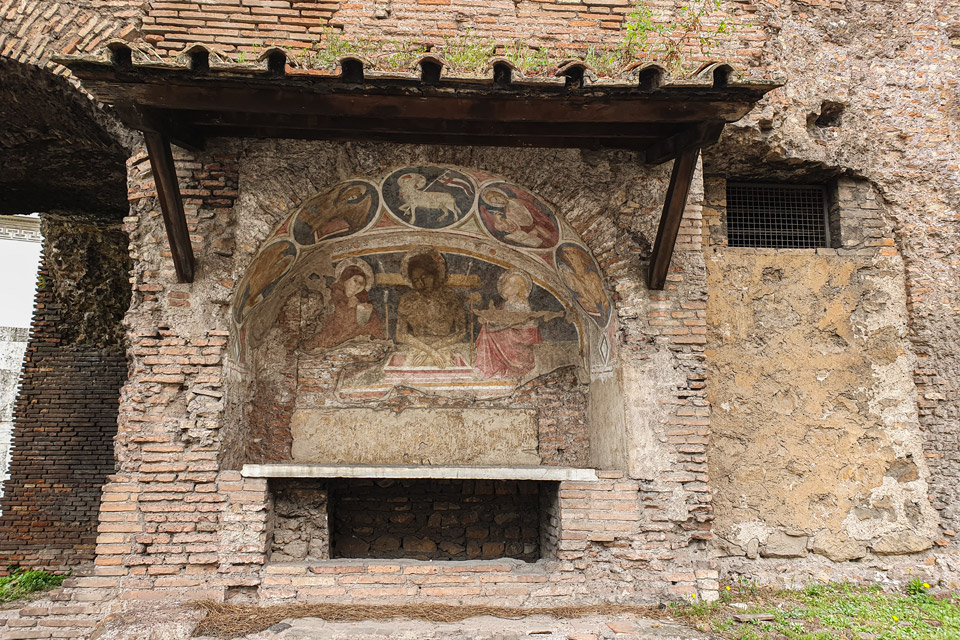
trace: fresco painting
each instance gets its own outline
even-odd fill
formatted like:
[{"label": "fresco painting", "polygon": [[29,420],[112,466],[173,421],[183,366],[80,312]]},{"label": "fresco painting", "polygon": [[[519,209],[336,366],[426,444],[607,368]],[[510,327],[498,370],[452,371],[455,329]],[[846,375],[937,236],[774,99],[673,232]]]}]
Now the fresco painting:
[{"label": "fresco painting", "polygon": [[[379,183],[361,178],[347,180],[309,199],[279,225],[240,283],[232,314],[240,335],[237,362],[267,334],[279,310],[292,295],[307,296],[309,312],[302,324],[298,345],[302,354],[314,357],[344,346],[370,346],[353,352],[367,354],[337,381],[341,397],[381,397],[397,386],[409,386],[443,393],[498,394],[562,366],[575,365],[578,371],[609,362],[613,351],[612,305],[603,287],[600,267],[576,235],[538,195],[486,173],[425,164],[391,171]],[[437,234],[435,242],[423,233]]]},{"label": "fresco painting", "polygon": [[297,250],[293,243],[282,240],[269,245],[260,252],[249,269],[248,274],[240,289],[241,293],[234,307],[234,318],[237,323],[242,323],[249,310],[264,301],[273,291],[282,278],[290,271],[297,257]]},{"label": "fresco painting", "polygon": [[476,368],[483,375],[490,378],[507,378],[520,379],[535,367],[533,346],[542,342],[540,323],[562,318],[563,313],[547,311],[533,311],[529,299],[533,284],[529,275],[519,269],[510,269],[498,278],[498,292],[502,302],[496,305],[491,300],[487,309],[473,310],[482,325],[476,343]]},{"label": "fresco painting", "polygon": [[478,208],[481,220],[488,231],[500,241],[512,246],[533,249],[553,248],[559,240],[560,232],[554,215],[546,205],[528,191],[504,182],[493,182],[483,186],[480,192]]},{"label": "fresco painting", "polygon": [[370,302],[369,291],[375,282],[375,276],[369,264],[360,259],[352,259],[341,262],[336,269],[335,281],[330,290],[328,310],[316,331],[301,342],[302,347],[307,350],[332,347],[357,337],[380,339],[384,337],[383,323],[379,313]]},{"label": "fresco painting", "polygon": [[564,304],[520,269],[508,269],[476,258],[423,246],[410,250],[344,258],[325,272],[335,274],[319,292],[328,303],[300,344],[306,355],[316,356],[341,347],[366,353],[365,345],[377,346],[378,359],[345,376],[341,386],[342,395],[380,397],[397,386],[472,393],[502,392],[544,368],[578,364],[582,357],[578,328],[568,320]]},{"label": "fresco painting", "polygon": [[339,184],[325,193],[313,197],[306,201],[295,216],[292,232],[296,242],[302,246],[310,246],[324,240],[352,234],[367,226],[374,218],[380,208],[380,197],[375,185],[364,180],[350,180]]},{"label": "fresco painting", "polygon": [[466,318],[461,297],[447,285],[446,264],[444,258],[433,249],[423,249],[408,253],[403,260],[401,270],[404,283],[409,290],[402,295],[397,306],[395,339],[402,352],[391,359],[388,366],[397,369],[429,368],[442,370],[459,369],[469,366],[462,353],[458,352],[466,334]]},{"label": "fresco painting", "polygon": [[602,328],[606,327],[610,317],[610,302],[603,288],[600,269],[593,257],[581,246],[567,242],[556,250],[556,260],[559,273],[564,284],[574,296],[580,308]]},{"label": "fresco painting", "polygon": [[425,229],[438,229],[450,226],[464,219],[472,210],[475,204],[477,187],[472,179],[464,173],[450,168],[434,166],[421,166],[398,170],[388,176],[382,186],[384,202],[393,215],[412,226]]}]

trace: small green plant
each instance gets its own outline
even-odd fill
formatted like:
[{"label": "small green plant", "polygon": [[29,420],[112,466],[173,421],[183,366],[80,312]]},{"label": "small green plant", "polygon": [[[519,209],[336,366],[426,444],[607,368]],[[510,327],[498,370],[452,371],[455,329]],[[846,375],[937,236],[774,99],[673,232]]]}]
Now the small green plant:
[{"label": "small green plant", "polygon": [[[727,640],[832,640],[845,638],[855,640],[960,640],[960,607],[956,596],[943,595],[933,599],[928,593],[932,586],[920,580],[912,581],[906,588],[907,595],[885,592],[879,584],[867,587],[846,583],[813,583],[798,591],[777,590],[757,587],[754,581],[742,579],[742,592],[735,582],[721,588],[721,601],[708,604],[698,602],[699,598],[687,596],[683,602],[669,605],[670,615]],[[727,601],[723,593],[728,592],[733,601]]]},{"label": "small green plant", "polygon": [[517,40],[503,48],[502,55],[519,69],[521,73],[527,76],[537,76],[554,67],[559,60],[554,58],[548,48],[533,46],[522,40]]},{"label": "small green plant", "polygon": [[635,59],[651,56],[672,72],[681,73],[692,71],[693,67],[688,58],[689,53],[699,54],[702,58],[709,58],[720,39],[729,38],[736,30],[736,24],[729,21],[722,11],[722,0],[692,0],[676,9],[676,19],[674,23],[657,22],[651,8],[641,2],[635,2],[623,25],[624,37],[621,46],[627,59]]},{"label": "small green plant", "polygon": [[452,38],[446,38],[438,53],[456,71],[471,73],[479,73],[483,72],[487,63],[496,50],[496,44],[491,40],[476,37],[473,31],[468,30],[462,35]]},{"label": "small green plant", "polygon": [[737,576],[737,577],[734,583],[734,587],[740,596],[756,596],[759,591],[759,586],[756,580],[742,576]]},{"label": "small green plant", "polygon": [[52,574],[43,570],[30,570],[17,567],[12,569],[8,576],[0,577],[0,602],[9,602],[26,598],[35,593],[46,591],[59,587],[67,576]]},{"label": "small green plant", "polygon": [[929,594],[929,590],[932,588],[930,584],[918,578],[915,578],[909,582],[905,589],[907,594],[913,598],[918,603],[924,602],[929,603],[935,601]]},{"label": "small green plant", "polygon": [[[432,44],[403,39],[379,40],[346,34],[341,30],[325,26],[319,39],[306,48],[288,52],[305,69],[333,69],[338,59],[353,54],[373,59],[380,70],[411,71],[420,57],[429,51],[442,58],[456,73],[485,73],[490,58],[495,55],[505,56],[525,77],[540,76],[553,71],[567,58],[580,58],[596,73],[603,76],[616,76],[635,60],[650,59],[676,74],[685,74],[697,68],[690,56],[707,61],[722,40],[729,39],[738,28],[722,10],[722,0],[688,0],[673,12],[673,22],[658,13],[642,0],[632,0],[633,4],[622,25],[620,41],[601,45],[558,47],[539,46],[520,39],[506,43],[479,36],[472,29]],[[239,53],[238,62],[246,62],[246,55]]]}]

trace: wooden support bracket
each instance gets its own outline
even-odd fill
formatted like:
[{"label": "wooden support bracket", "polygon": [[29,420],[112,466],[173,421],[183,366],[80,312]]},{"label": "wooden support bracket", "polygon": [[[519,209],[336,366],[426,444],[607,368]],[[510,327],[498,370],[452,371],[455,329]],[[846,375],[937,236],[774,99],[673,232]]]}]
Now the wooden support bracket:
[{"label": "wooden support bracket", "polygon": [[650,290],[663,290],[667,276],[687,198],[700,151],[699,146],[684,151],[675,159],[654,246],[648,273],[648,286]]},{"label": "wooden support bracket", "polygon": [[153,132],[143,132],[153,173],[172,257],[179,282],[184,283],[193,282],[194,276],[195,260],[191,244],[169,139],[162,134]]}]

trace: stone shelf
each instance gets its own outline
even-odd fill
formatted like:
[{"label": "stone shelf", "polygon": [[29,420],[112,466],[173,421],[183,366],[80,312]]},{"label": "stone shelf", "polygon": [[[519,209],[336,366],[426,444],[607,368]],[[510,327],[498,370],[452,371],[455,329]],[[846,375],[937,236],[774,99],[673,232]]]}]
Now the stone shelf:
[{"label": "stone shelf", "polygon": [[498,480],[547,481],[595,481],[599,479],[594,469],[544,466],[520,466],[510,467],[488,466],[435,466],[413,465],[336,465],[314,464],[248,464],[243,466],[241,473],[244,477],[269,478],[360,478],[421,479],[475,479]]}]

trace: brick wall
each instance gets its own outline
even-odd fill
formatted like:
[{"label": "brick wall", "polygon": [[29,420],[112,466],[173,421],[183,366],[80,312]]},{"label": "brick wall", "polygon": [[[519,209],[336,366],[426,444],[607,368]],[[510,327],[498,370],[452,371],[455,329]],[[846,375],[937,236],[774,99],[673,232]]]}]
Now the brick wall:
[{"label": "brick wall", "polygon": [[701,594],[718,589],[716,565],[707,558],[679,557],[675,543],[665,534],[663,525],[646,517],[649,501],[637,497],[643,493],[639,484],[615,472],[600,472],[601,479],[594,482],[561,482],[550,512],[561,525],[556,530],[556,559],[532,564],[512,559],[473,562],[431,563],[413,560],[376,560],[344,559],[320,562],[277,563],[264,566],[259,594],[262,603],[335,601],[405,603],[413,601],[536,606],[606,602],[650,602],[664,594],[687,598],[694,593]]},{"label": "brick wall", "polygon": [[412,558],[424,560],[459,560],[510,557],[532,562],[540,558],[539,482],[451,480],[355,481],[342,480],[329,483],[332,496],[331,512],[332,556],[344,558]]},{"label": "brick wall", "polygon": [[[623,39],[623,22],[634,8],[628,0],[562,0],[558,2],[531,2],[519,4],[505,0],[489,3],[476,0],[381,0],[358,2],[283,0],[223,0],[212,5],[188,0],[153,2],[143,19],[144,38],[166,55],[176,55],[189,43],[201,41],[229,53],[242,52],[255,55],[266,46],[281,46],[297,52],[324,46],[327,34],[341,32],[349,39],[379,42],[388,49],[395,49],[399,43],[440,45],[447,39],[468,36],[476,42],[487,40],[508,46],[516,42],[538,46],[548,45],[585,53],[588,46],[615,45]],[[740,28],[739,46],[718,46],[725,51],[719,57],[748,66],[758,58],[767,34],[750,23],[756,8],[746,1],[729,2],[730,13],[724,19]],[[654,20],[666,25],[677,19],[674,7],[657,7]],[[708,59],[689,38],[684,44],[693,59]]]},{"label": "brick wall", "polygon": [[22,374],[21,388],[14,410],[14,450],[10,467],[11,479],[6,483],[0,519],[0,565],[17,564],[59,569],[93,560],[101,487],[114,468],[112,437],[116,434],[119,391],[128,370],[123,347],[72,344],[62,338],[61,310],[54,297],[55,284],[50,270],[42,266],[40,272],[42,283],[36,297],[36,308]]}]

